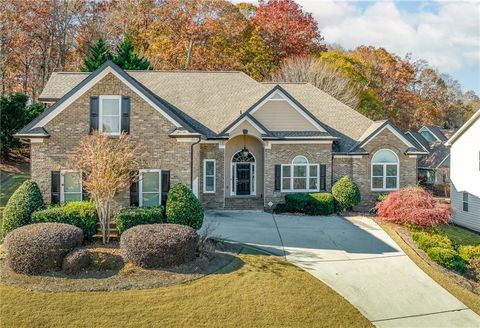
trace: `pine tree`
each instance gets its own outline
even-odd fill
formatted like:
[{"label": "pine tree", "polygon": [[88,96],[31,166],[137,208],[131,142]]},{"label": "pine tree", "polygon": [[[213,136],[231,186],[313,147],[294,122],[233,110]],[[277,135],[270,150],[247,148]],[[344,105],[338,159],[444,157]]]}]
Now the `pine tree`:
[{"label": "pine tree", "polygon": [[100,37],[95,44],[89,48],[89,52],[84,60],[84,65],[79,69],[83,72],[91,72],[95,70],[101,66],[105,61],[112,59],[112,55],[106,45],[105,41]]},{"label": "pine tree", "polygon": [[126,35],[124,42],[120,44],[117,48],[115,57],[113,58],[113,62],[122,68],[126,70],[146,70],[151,69],[150,63],[147,59],[143,57],[139,57],[135,51],[133,43],[130,37]]}]

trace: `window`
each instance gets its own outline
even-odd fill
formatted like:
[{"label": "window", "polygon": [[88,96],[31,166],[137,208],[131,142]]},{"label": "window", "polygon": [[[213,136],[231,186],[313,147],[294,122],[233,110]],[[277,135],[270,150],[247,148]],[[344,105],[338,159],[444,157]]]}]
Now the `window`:
[{"label": "window", "polygon": [[216,178],[215,169],[215,160],[211,159],[206,159],[204,160],[203,173],[203,192],[206,193],[215,193],[215,176]]},{"label": "window", "polygon": [[75,171],[61,171],[61,195],[60,202],[82,201],[82,176],[81,172]]},{"label": "window", "polygon": [[110,135],[120,135],[121,127],[121,96],[100,96],[99,117],[99,132]]},{"label": "window", "polygon": [[372,158],[371,171],[371,189],[374,191],[379,191],[394,190],[398,189],[399,181],[399,161],[397,155],[391,150],[384,149],[376,152]]},{"label": "window", "polygon": [[463,197],[462,201],[463,205],[463,211],[468,212],[469,198],[469,193],[467,192],[463,192]]},{"label": "window", "polygon": [[145,207],[150,207],[157,206],[161,204],[161,170],[150,169],[152,170],[140,170],[139,185],[139,205]]},{"label": "window", "polygon": [[281,170],[281,191],[319,191],[319,164],[309,164],[308,160],[303,156],[298,156],[293,159],[292,164],[283,164]]},{"label": "window", "polygon": [[430,143],[435,142],[437,139],[433,134],[426,130],[423,130],[419,133]]}]

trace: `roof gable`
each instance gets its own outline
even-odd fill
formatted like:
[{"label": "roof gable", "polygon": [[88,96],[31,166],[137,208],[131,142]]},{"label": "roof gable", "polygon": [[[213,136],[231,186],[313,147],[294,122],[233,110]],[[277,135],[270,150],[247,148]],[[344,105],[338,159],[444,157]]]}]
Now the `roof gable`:
[{"label": "roof gable", "polygon": [[462,126],[446,143],[447,146],[451,146],[458,138],[462,136],[464,132],[468,130],[479,118],[480,120],[480,110],[476,110],[478,111],[463,125]]}]

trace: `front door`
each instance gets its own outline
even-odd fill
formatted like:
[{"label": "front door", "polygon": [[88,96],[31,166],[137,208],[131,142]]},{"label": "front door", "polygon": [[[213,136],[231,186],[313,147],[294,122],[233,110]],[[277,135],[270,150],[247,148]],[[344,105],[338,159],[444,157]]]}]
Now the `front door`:
[{"label": "front door", "polygon": [[250,185],[251,181],[251,164],[249,163],[236,163],[236,175],[237,179],[236,186],[236,194],[239,195],[250,195],[251,191]]}]

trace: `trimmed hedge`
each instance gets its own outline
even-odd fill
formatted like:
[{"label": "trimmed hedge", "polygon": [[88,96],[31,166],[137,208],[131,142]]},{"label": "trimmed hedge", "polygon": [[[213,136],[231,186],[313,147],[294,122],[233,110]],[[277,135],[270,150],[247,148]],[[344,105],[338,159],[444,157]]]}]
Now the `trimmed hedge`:
[{"label": "trimmed hedge", "polygon": [[476,245],[478,246],[461,246],[458,248],[458,252],[461,257],[466,260],[469,261],[480,258],[480,245]]},{"label": "trimmed hedge", "polygon": [[81,249],[76,249],[66,255],[63,261],[62,268],[63,271],[68,274],[76,274],[85,269],[90,265],[91,261],[91,256],[90,252],[86,249],[80,248]]},{"label": "trimmed hedge", "polygon": [[432,247],[426,251],[428,255],[432,260],[446,268],[450,269],[455,270],[462,273],[466,271],[466,267],[468,262],[463,259],[454,249],[445,248],[441,247]]},{"label": "trimmed hedge", "polygon": [[180,183],[178,183],[169,191],[166,206],[167,223],[186,225],[191,227],[196,230],[200,229],[202,227],[204,216],[204,210],[198,198],[193,194],[192,190],[185,185]]},{"label": "trimmed hedge", "polygon": [[160,223],[164,222],[163,210],[163,206],[156,207],[146,208],[137,207],[133,207],[122,209],[117,213],[116,218],[116,224],[119,235],[125,231],[130,228],[138,225]]},{"label": "trimmed hedge", "polygon": [[34,181],[27,180],[14,192],[8,201],[3,212],[3,238],[11,231],[17,228],[31,223],[31,214],[43,206],[43,200],[42,195],[38,186]]},{"label": "trimmed hedge", "polygon": [[359,204],[361,200],[361,195],[358,187],[350,176],[343,176],[337,181],[335,183],[332,188],[332,194],[341,210],[350,209],[355,206]]},{"label": "trimmed hedge", "polygon": [[83,231],[75,226],[61,223],[39,223],[24,226],[16,229],[9,233],[5,239],[4,246],[7,264],[13,270],[18,273],[37,274],[61,269],[64,258],[71,250],[81,245],[83,238]]},{"label": "trimmed hedge", "polygon": [[120,240],[120,246],[124,259],[145,268],[154,268],[175,266],[189,262],[195,258],[199,237],[193,228],[184,225],[172,224],[152,224],[148,225],[140,225],[129,229],[122,234]]},{"label": "trimmed hedge", "polygon": [[298,193],[288,194],[285,197],[286,209],[288,212],[299,213],[304,213],[308,215],[329,215],[335,213],[335,201],[333,196],[329,193],[312,193],[308,194]]},{"label": "trimmed hedge", "polygon": [[87,239],[91,239],[97,230],[98,216],[94,203],[87,201],[78,201],[76,202],[69,202],[59,206],[52,207],[42,210],[37,211],[32,214],[32,222],[36,223],[49,222],[64,223],[73,225],[83,230]]}]

